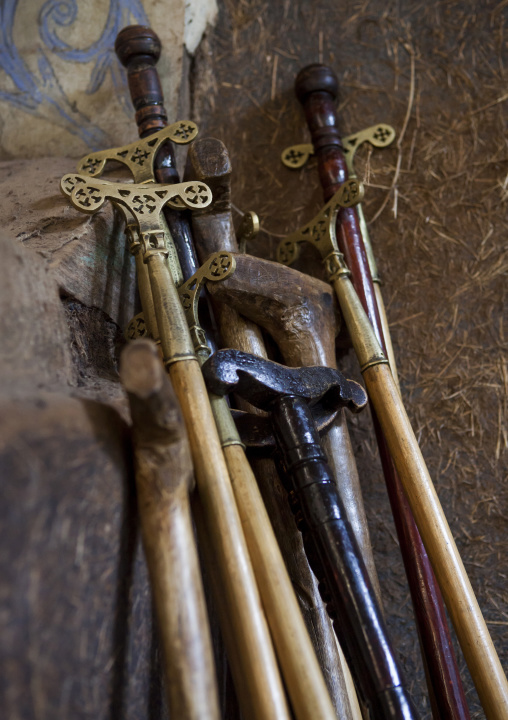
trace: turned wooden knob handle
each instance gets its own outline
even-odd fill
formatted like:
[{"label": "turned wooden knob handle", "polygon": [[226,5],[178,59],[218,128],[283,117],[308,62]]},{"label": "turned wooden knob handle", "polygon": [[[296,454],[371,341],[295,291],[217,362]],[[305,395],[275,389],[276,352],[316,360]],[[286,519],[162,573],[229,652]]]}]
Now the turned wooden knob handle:
[{"label": "turned wooden knob handle", "polygon": [[298,100],[303,104],[307,95],[316,92],[325,92],[329,93],[334,101],[337,99],[339,90],[338,80],[336,75],[330,66],[315,63],[307,66],[299,72],[295,81],[295,90]]},{"label": "turned wooden knob handle", "polygon": [[338,80],[332,69],[327,66],[319,64],[313,64],[302,69],[297,76],[295,83],[295,91],[298,99],[303,106],[315,151],[319,158],[320,151],[331,146],[342,148],[342,144],[338,127],[338,119],[336,109],[336,101],[338,94]]},{"label": "turned wooden knob handle", "polygon": [[136,111],[136,119],[140,137],[144,137],[156,131],[161,129],[167,125],[167,116],[164,106],[164,98],[157,70],[155,66],[160,57],[161,49],[161,43],[156,33],[149,27],[135,25],[124,28],[117,37],[115,44],[115,51],[121,63],[127,68],[129,89],[134,107]]}]

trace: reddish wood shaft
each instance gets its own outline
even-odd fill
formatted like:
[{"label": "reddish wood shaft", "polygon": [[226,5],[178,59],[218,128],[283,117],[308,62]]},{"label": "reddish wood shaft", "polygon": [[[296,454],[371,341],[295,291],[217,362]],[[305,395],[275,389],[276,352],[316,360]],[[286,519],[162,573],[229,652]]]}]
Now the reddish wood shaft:
[{"label": "reddish wood shaft", "polygon": [[[429,560],[375,414],[372,413],[386,483],[409,585],[415,614],[434,717],[449,720],[468,720],[470,716],[453,649],[442,597]],[[302,70],[296,81],[296,92],[303,105],[314,145],[325,202],[331,197],[348,177],[348,173],[339,132],[335,104],[338,82],[329,67],[314,65]],[[354,286],[385,352],[385,343],[370,271],[356,211],[351,208],[341,210],[337,220],[337,239],[351,273]]]}]

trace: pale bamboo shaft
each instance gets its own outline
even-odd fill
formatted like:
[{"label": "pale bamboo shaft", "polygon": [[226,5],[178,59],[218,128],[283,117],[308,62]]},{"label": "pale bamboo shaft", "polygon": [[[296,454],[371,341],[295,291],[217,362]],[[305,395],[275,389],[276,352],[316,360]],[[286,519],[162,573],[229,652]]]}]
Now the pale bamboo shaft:
[{"label": "pale bamboo shaft", "polygon": [[181,486],[169,493],[162,492],[155,496],[150,486],[151,480],[144,471],[140,477],[137,473],[137,490],[143,540],[164,655],[167,693],[170,715],[181,720],[218,720],[220,716],[206,610],[189,504],[188,489]]},{"label": "pale bamboo shaft", "polygon": [[[402,482],[418,528],[437,578],[463,652],[488,720],[508,720],[508,683],[443,511],[389,367],[386,363],[373,365],[362,370],[369,396],[376,412],[398,474]],[[368,328],[371,328],[358,299],[349,278],[343,277],[335,280],[334,285],[354,347],[362,366],[367,359],[368,351],[376,350],[372,329],[371,336],[366,338]]]},{"label": "pale bamboo shaft", "polygon": [[181,405],[190,444],[197,484],[207,527],[209,540],[213,548],[221,578],[221,590],[231,627],[225,638],[233,639],[236,646],[233,654],[238,660],[232,667],[233,677],[238,679],[237,687],[245,689],[240,701],[244,714],[257,720],[283,720],[290,717],[270,635],[260,600],[228,473],[201,371],[196,359],[182,359],[192,346],[182,307],[166,266],[159,254],[147,258],[152,293],[164,357],[178,359],[169,365],[169,373],[177,396]]},{"label": "pale bamboo shaft", "polygon": [[255,478],[241,446],[231,445],[224,448],[226,460],[261,597],[295,716],[299,720],[335,720],[336,715],[332,704],[290,580]]},{"label": "pale bamboo shaft", "polygon": [[192,466],[189,448],[175,394],[161,364],[153,341],[139,340],[128,345],[122,353],[120,373],[123,384],[128,393],[132,419],[137,495],[143,542],[164,656],[165,687],[171,716],[187,720],[219,720],[220,715],[212,647],[198,557],[190,513],[189,493],[193,483]]}]

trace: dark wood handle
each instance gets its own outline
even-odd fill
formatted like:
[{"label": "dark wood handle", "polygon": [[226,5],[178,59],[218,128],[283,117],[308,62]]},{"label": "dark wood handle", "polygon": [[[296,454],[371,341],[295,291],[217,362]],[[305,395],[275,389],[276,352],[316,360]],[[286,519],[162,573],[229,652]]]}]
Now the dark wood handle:
[{"label": "dark wood handle", "polygon": [[167,125],[167,116],[164,106],[164,99],[158,73],[155,66],[159,59],[161,51],[161,43],[155,32],[149,27],[136,25],[124,28],[117,37],[115,44],[115,51],[120,61],[127,69],[130,94],[136,113],[136,119],[140,137],[144,137],[163,128]]},{"label": "dark wood handle", "polygon": [[407,720],[419,718],[405,687],[384,621],[357,544],[322,448],[309,405],[299,397],[288,396],[274,404],[272,416],[276,438],[283,457],[283,463],[297,523],[304,536],[310,564],[321,583],[322,593],[358,688],[369,708],[373,719]]},{"label": "dark wood handle", "polygon": [[[427,676],[427,682],[435,716],[448,720],[468,720],[470,716],[453,648],[442,596],[419,533],[375,414],[372,409],[374,424],[388,492],[410,589]],[[302,69],[295,82],[295,89],[298,99],[302,103],[316,152],[320,179],[326,200],[330,197],[348,177],[339,130],[339,123],[335,104],[338,94],[338,81],[331,67],[315,64]],[[371,275],[356,211],[352,208],[340,212],[337,224],[337,238],[351,273],[354,287],[385,352],[386,347]]]}]

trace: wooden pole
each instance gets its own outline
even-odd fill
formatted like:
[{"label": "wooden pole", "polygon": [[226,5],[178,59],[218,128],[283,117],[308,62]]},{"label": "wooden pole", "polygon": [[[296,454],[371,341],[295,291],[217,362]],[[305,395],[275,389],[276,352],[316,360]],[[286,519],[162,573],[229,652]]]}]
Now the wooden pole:
[{"label": "wooden pole", "polygon": [[[401,483],[398,477],[377,417],[373,411],[373,420],[382,466],[410,591],[434,716],[449,720],[467,720],[470,716],[456,660],[441,593]],[[352,159],[356,147],[343,152],[335,103],[338,83],[333,71],[325,66],[315,65],[301,70],[295,83],[295,90],[304,107],[307,120],[315,146],[321,184],[326,202],[345,181],[354,176]],[[352,282],[383,350],[388,358],[394,379],[398,384],[395,360],[374,256],[361,204],[354,207],[341,210],[337,219],[337,237],[338,245],[352,274]]]},{"label": "wooden pole", "polygon": [[189,494],[194,484],[191,457],[180,411],[172,388],[166,376],[154,343],[146,340],[139,340],[123,349],[119,374],[129,398],[132,419],[137,496],[143,541],[163,652],[165,685],[171,717],[187,720],[219,720],[220,716],[210,633],[190,510]]},{"label": "wooden pole", "polygon": [[332,279],[347,327],[357,355],[370,398],[377,415],[391,454],[437,578],[460,643],[488,720],[506,720],[508,716],[508,683],[496,652],[431,479],[387,362],[380,362],[383,354],[368,319],[349,278],[349,273],[344,265],[342,273]]}]

